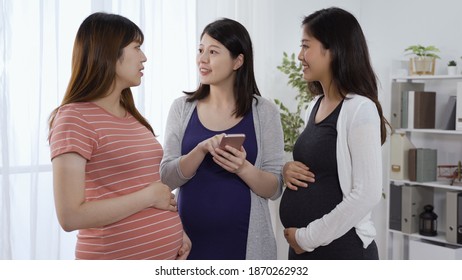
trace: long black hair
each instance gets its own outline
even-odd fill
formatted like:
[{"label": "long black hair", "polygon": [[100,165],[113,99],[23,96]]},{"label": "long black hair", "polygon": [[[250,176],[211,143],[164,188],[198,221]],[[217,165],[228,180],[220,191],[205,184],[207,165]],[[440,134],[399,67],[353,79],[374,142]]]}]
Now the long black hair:
[{"label": "long black hair", "polygon": [[[261,96],[256,83],[254,74],[253,55],[252,43],[249,33],[243,25],[236,21],[226,18],[221,18],[207,25],[204,29],[201,35],[201,40],[205,33],[225,46],[230,53],[233,59],[238,57],[241,53],[244,57],[243,65],[236,71],[236,77],[234,83],[234,94],[236,101],[236,108],[234,112],[236,117],[241,117],[251,110],[254,95]],[[208,96],[210,92],[210,85],[200,84],[197,90],[192,92],[183,92],[189,95],[188,101],[200,100]]]},{"label": "long black hair", "polygon": [[[322,43],[323,47],[329,50],[332,58],[330,67],[332,72],[333,84],[344,97],[348,93],[355,93],[369,98],[375,103],[381,120],[381,143],[383,144],[386,139],[386,126],[389,124],[383,115],[383,111],[378,99],[377,77],[372,68],[368,49],[365,37],[359,24],[355,17],[348,12],[339,8],[333,7],[331,8],[319,10],[304,18],[302,24],[305,33],[315,38]],[[309,90],[315,95],[323,94],[323,90],[319,81],[308,82]]]}]

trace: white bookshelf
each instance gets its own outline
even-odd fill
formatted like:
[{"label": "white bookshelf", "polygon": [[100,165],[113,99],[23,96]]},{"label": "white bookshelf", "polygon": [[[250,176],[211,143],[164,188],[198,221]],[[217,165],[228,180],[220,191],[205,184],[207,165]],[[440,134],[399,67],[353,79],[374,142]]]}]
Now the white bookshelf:
[{"label": "white bookshelf", "polygon": [[462,79],[462,75],[414,75],[410,76],[392,76],[392,81],[406,82],[417,81],[421,81],[442,80],[447,80]]},{"label": "white bookshelf", "polygon": [[439,134],[454,135],[458,135],[458,136],[462,135],[462,130],[451,130],[433,129],[395,129],[395,133],[402,133],[400,134],[407,133],[416,133],[435,134]]},{"label": "white bookshelf", "polygon": [[446,243],[459,247],[462,247],[462,244],[456,244],[447,242],[445,238],[445,232],[438,231],[436,236],[427,236],[421,235],[417,233],[408,234],[403,232],[391,229],[389,231],[393,233],[393,234],[406,236],[411,237],[415,239],[419,239],[431,241],[445,244]]},{"label": "white bookshelf", "polygon": [[394,182],[397,185],[415,185],[428,187],[442,189],[452,191],[458,191],[462,192],[462,186],[456,186],[450,185],[450,181],[444,181],[424,182],[418,182],[406,180],[395,180],[391,179],[390,181]]},{"label": "white bookshelf", "polygon": [[[444,249],[453,245],[458,253],[453,255],[456,259],[460,258],[462,250],[462,244],[457,244],[451,243],[446,240],[446,205],[445,201],[446,197],[446,192],[462,192],[462,186],[450,186],[450,179],[437,178],[438,181],[430,182],[417,182],[406,180],[402,180],[390,179],[389,182],[399,186],[408,185],[425,187],[433,190],[434,196],[433,201],[434,211],[438,216],[438,235],[433,237],[431,236],[424,236],[417,233],[408,234],[394,229],[388,229],[387,240],[387,259],[409,259],[416,255],[416,251],[411,250],[420,250],[419,253],[428,253],[429,256],[433,255],[428,250],[440,247]],[[462,130],[425,129],[405,128],[400,128],[395,124],[393,133],[405,134],[416,148],[429,148],[438,150],[437,165],[451,165],[456,164],[458,160],[462,160]],[[418,91],[422,90],[423,84],[423,91],[434,91],[438,94],[449,95],[457,91],[457,84],[462,81],[462,75],[425,75],[423,76],[392,76],[391,81],[392,85],[391,89],[392,117],[396,112],[396,106],[393,110],[393,105],[397,102],[396,98],[401,98],[400,92],[395,92],[398,88]],[[389,225],[390,203],[388,200],[387,215],[387,228]],[[444,104],[440,103],[436,108],[436,112],[444,110]],[[435,126],[439,123],[436,119]],[[387,168],[391,173],[391,167]],[[434,255],[437,256],[446,256],[444,255]]]}]

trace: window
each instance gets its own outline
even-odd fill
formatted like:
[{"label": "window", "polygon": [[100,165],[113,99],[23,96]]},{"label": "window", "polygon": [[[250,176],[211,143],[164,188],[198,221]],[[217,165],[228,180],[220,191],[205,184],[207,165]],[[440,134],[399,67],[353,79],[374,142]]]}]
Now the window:
[{"label": "window", "polygon": [[149,1],[116,1],[76,0],[70,1],[0,0],[0,126],[1,130],[0,145],[0,259],[74,259],[75,232],[65,233],[57,222],[54,205],[51,166],[47,139],[49,114],[61,101],[70,76],[72,49],[76,32],[82,21],[92,12],[101,11],[120,14],[138,24],[145,34],[145,42],[142,47],[147,57],[142,85],[133,89],[137,107],[150,122],[162,144],[164,127],[171,102],[177,97],[182,95],[182,91],[196,88],[195,53],[196,49],[195,14],[195,1],[182,0],[176,1],[161,0]]}]

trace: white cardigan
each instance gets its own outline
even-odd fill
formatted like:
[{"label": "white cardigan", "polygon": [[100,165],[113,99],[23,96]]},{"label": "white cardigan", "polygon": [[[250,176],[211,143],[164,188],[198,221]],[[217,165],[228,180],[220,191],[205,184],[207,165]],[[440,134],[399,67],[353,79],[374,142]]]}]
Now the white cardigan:
[{"label": "white cardigan", "polygon": [[[300,247],[309,253],[318,247],[327,245],[347,232],[354,227],[365,248],[372,242],[376,234],[375,228],[371,219],[371,212],[381,199],[382,189],[382,164],[381,141],[380,120],[376,106],[369,98],[355,94],[347,94],[338,117],[337,126],[337,138],[336,151],[339,181],[343,195],[343,200],[331,212],[312,222],[305,228],[299,228],[296,232],[295,238]],[[309,105],[305,120],[306,124],[310,114],[319,96],[317,96]]]}]

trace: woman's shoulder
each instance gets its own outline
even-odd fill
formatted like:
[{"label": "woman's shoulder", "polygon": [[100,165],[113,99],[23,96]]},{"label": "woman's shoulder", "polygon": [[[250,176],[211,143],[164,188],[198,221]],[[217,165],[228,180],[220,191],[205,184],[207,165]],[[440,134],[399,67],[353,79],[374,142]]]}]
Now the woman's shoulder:
[{"label": "woman's shoulder", "polygon": [[192,106],[198,101],[190,101],[188,100],[189,96],[188,95],[185,95],[178,97],[173,101],[172,106],[180,107],[184,108],[185,106],[188,107]]},{"label": "woman's shoulder", "polygon": [[365,96],[354,93],[348,93],[345,98],[345,101],[347,101],[352,104],[360,104],[365,103],[374,104],[374,102],[369,98]]},{"label": "woman's shoulder", "polygon": [[60,106],[59,110],[61,111],[76,110],[83,110],[88,109],[97,108],[97,106],[90,102],[73,102],[75,103],[71,103]]},{"label": "woman's shoulder", "polygon": [[188,97],[189,96],[185,95],[183,96],[182,96],[175,98],[171,104],[170,109],[171,112],[182,112],[180,113],[187,111],[192,107],[195,105],[196,101],[188,101]]},{"label": "woman's shoulder", "polygon": [[58,110],[56,115],[59,116],[70,116],[74,115],[83,117],[86,113],[90,113],[93,111],[98,111],[99,107],[94,104],[90,102],[78,102],[74,103],[71,103],[60,106]]},{"label": "woman's shoulder", "polygon": [[96,134],[94,127],[95,120],[97,121],[104,112],[96,105],[90,102],[78,102],[76,103],[71,103],[60,106],[55,115],[52,126],[53,131],[56,127],[60,127],[60,129],[80,131],[83,134],[89,133]]},{"label": "woman's shoulder", "polygon": [[273,113],[277,111],[278,111],[278,109],[275,103],[264,97],[260,96],[254,95],[253,105],[255,109],[256,109],[260,112],[265,113]]},{"label": "woman's shoulder", "polygon": [[376,106],[374,102],[369,98],[365,96],[353,93],[350,93],[346,95],[344,105],[345,106],[353,110],[363,108],[376,108]]},{"label": "woman's shoulder", "polygon": [[185,95],[175,98],[172,104],[178,105],[177,106],[182,104],[184,105],[187,101],[188,96],[186,95]]},{"label": "woman's shoulder", "polygon": [[345,97],[344,107],[349,111],[347,112],[355,116],[360,119],[363,117],[368,118],[366,117],[371,117],[376,115],[378,116],[377,112],[377,108],[374,102],[369,98],[358,94],[350,93]]}]

